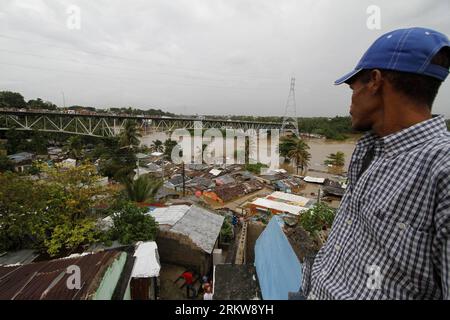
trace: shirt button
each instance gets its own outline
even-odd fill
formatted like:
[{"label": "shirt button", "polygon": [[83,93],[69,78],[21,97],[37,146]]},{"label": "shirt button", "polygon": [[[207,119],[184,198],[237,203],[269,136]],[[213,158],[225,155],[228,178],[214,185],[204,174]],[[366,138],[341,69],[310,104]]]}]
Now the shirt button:
[{"label": "shirt button", "polygon": [[345,222],[349,225],[353,224],[352,223],[352,220],[350,219],[349,219]]},{"label": "shirt button", "polygon": [[335,247],[334,247],[336,251],[338,251],[342,248],[341,247],[340,245],[335,245]]},{"label": "shirt button", "polygon": [[399,222],[401,223],[397,223],[398,228],[401,230],[402,230],[406,229],[407,225],[405,223]]}]

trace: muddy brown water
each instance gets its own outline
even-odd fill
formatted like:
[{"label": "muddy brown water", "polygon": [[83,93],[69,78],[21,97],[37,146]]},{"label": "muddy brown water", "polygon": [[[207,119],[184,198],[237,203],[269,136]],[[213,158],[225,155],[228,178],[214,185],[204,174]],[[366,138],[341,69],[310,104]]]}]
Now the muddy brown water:
[{"label": "muddy brown water", "polygon": [[[354,150],[358,136],[355,135],[344,141],[335,141],[324,139],[319,139],[309,138],[305,139],[310,148],[309,150],[311,157],[309,168],[314,170],[327,171],[328,167],[323,163],[330,153],[335,153],[339,151],[343,152],[345,155],[345,162],[344,171],[347,171],[351,158],[351,156]],[[154,140],[158,139],[164,141],[170,136],[164,132],[157,132],[141,137],[141,144],[149,146]],[[294,167],[292,166],[281,166],[290,172],[295,173]],[[322,176],[311,172],[309,174],[311,175]],[[270,139],[267,144],[270,146]]]}]

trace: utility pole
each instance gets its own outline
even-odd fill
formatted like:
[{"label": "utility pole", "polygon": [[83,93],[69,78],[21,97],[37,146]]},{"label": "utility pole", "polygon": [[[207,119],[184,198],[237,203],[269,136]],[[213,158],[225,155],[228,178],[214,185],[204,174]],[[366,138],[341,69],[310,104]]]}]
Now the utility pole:
[{"label": "utility pole", "polygon": [[66,107],[65,98],[64,91],[61,91],[63,100],[63,106],[65,110]]},{"label": "utility pole", "polygon": [[182,165],[182,183],[183,193],[183,197],[185,197],[185,164],[183,160]]}]

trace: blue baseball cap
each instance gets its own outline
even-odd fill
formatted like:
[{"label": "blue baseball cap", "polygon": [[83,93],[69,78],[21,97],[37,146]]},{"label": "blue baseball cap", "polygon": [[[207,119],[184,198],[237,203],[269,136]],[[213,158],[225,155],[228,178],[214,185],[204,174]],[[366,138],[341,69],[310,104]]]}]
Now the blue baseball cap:
[{"label": "blue baseball cap", "polygon": [[449,74],[449,70],[443,67],[437,65],[431,64],[431,60],[438,51],[444,47],[450,47],[450,42],[446,35],[430,29],[415,27],[416,28],[399,29],[385,34],[378,38],[369,48],[363,56],[353,71],[336,80],[334,84],[337,85],[345,83],[361,71],[365,69],[382,69],[406,72],[430,76],[438,79],[444,81]]}]

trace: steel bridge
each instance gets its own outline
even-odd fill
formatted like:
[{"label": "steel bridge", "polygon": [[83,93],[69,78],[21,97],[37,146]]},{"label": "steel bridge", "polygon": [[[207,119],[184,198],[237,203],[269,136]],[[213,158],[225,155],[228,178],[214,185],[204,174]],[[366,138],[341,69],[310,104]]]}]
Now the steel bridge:
[{"label": "steel bridge", "polygon": [[0,110],[0,130],[7,130],[13,128],[17,130],[24,130],[28,131],[35,130],[46,132],[55,132],[89,136],[98,137],[111,137],[119,134],[127,121],[135,121],[139,126],[145,135],[155,131],[171,131],[182,128],[187,129],[191,129],[198,128],[198,124],[201,123],[203,129],[215,128],[220,129],[241,129],[246,130],[253,129],[257,130],[262,129],[281,129],[283,123],[211,119],[204,119],[177,117],[140,116],[122,115],[98,114],[91,113],[87,114],[75,114],[47,111],[49,112],[26,110],[27,111],[15,110]]}]

